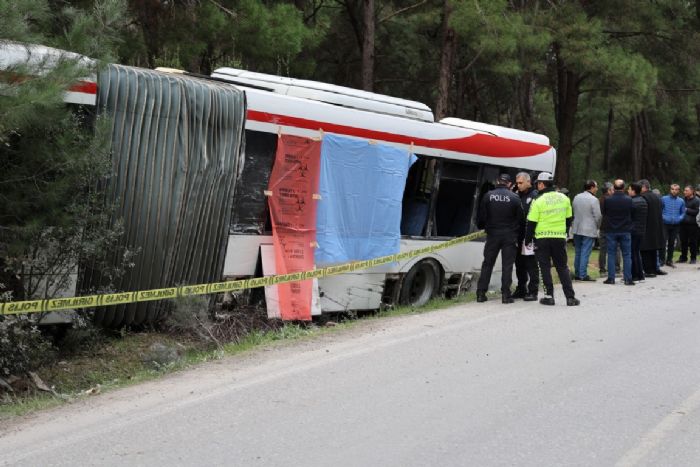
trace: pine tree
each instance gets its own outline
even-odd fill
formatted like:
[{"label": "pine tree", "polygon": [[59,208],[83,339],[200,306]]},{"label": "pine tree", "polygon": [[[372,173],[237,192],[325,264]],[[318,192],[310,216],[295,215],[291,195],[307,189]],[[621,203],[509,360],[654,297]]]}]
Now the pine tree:
[{"label": "pine tree", "polygon": [[125,6],[120,0],[105,0],[94,3],[88,10],[69,7],[58,8],[44,0],[0,0],[0,45],[35,43],[84,54],[95,59],[92,63],[79,59],[78,55],[60,54],[52,60],[29,61],[3,70],[0,85],[0,257],[2,272],[0,291],[13,293],[12,299],[51,296],[71,285],[80,261],[100,257],[119,236],[119,228],[109,224],[109,206],[105,206],[97,185],[111,172],[109,141],[104,122],[95,119],[94,110],[65,105],[62,94],[82,77],[94,76],[101,60],[113,58],[124,23]]}]

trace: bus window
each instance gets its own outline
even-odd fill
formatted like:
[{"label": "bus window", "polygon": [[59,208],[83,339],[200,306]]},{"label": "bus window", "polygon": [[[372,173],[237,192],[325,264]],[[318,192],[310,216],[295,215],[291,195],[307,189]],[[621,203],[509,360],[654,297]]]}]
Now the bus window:
[{"label": "bus window", "polygon": [[467,234],[472,230],[473,216],[479,177],[479,167],[475,165],[449,161],[444,161],[441,173],[441,177],[435,212],[435,224],[434,235],[441,237],[453,237]]},{"label": "bus window", "polygon": [[418,159],[410,168],[408,174],[402,204],[401,234],[407,236],[423,236],[428,217],[429,211],[431,194],[433,190],[435,167],[436,160],[425,156],[418,155]]},{"label": "bus window", "polygon": [[264,193],[267,188],[275,156],[278,135],[271,133],[245,130],[245,153],[243,169],[240,178],[237,183],[234,197],[231,228],[230,233],[261,234],[271,231],[269,211]]}]

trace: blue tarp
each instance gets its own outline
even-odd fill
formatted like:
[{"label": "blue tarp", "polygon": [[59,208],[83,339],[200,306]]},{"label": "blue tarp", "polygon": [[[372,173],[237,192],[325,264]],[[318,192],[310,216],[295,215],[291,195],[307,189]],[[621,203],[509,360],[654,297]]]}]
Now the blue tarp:
[{"label": "blue tarp", "polygon": [[402,201],[408,170],[417,157],[405,151],[384,145],[372,144],[367,141],[327,134],[323,139],[321,150],[320,189],[321,199],[318,203],[317,220],[317,237],[318,247],[315,253],[316,264],[320,265],[373,258],[399,252]]}]

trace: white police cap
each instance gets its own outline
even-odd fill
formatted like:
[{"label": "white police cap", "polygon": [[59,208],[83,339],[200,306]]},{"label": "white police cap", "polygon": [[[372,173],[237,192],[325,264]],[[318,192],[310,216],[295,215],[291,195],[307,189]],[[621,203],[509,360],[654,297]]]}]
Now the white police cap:
[{"label": "white police cap", "polygon": [[536,181],[553,181],[553,176],[551,173],[547,172],[541,172],[537,177]]}]

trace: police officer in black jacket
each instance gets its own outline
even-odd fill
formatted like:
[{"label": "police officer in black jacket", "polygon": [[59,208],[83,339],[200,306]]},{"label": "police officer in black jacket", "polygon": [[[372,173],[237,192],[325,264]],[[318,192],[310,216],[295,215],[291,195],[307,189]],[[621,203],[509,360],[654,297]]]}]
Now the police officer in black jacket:
[{"label": "police officer in black jacket", "polygon": [[496,188],[486,193],[482,198],[479,209],[477,221],[478,227],[486,230],[487,236],[484,248],[484,258],[477,287],[477,302],[487,301],[486,294],[495,262],[500,251],[502,257],[502,271],[501,286],[503,303],[513,303],[510,289],[512,281],[512,273],[516,255],[518,238],[523,217],[523,210],[519,196],[509,190],[512,183],[511,177],[507,174],[501,174],[496,181]]}]

